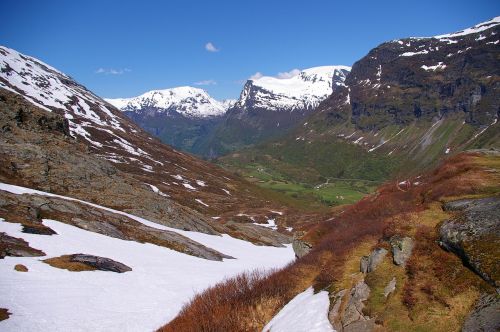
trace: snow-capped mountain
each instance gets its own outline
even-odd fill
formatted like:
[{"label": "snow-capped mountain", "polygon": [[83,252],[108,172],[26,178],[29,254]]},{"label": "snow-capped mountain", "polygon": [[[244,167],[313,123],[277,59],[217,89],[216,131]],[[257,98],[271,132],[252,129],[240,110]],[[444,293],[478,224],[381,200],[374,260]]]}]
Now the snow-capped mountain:
[{"label": "snow-capped mountain", "polygon": [[250,79],[246,82],[238,100],[227,112],[224,120],[215,131],[213,135],[204,143],[200,149],[206,156],[221,155],[270,138],[276,138],[283,135],[290,129],[294,127],[313,111],[320,103],[331,95],[336,93],[337,89],[343,86],[350,69],[348,66],[319,66],[299,71],[290,77],[280,78],[264,76],[256,79]]},{"label": "snow-capped mountain", "polygon": [[176,113],[183,116],[191,118],[203,118],[214,117],[223,115],[231,104],[230,102],[220,102],[211,97],[205,90],[187,86],[168,89],[149,91],[139,96],[130,98],[104,99],[108,102],[123,111],[142,113],[147,111],[151,112],[171,114]]},{"label": "snow-capped mountain", "polygon": [[199,147],[212,133],[214,129],[222,120],[227,110],[234,105],[236,101],[231,99],[220,101],[215,100],[203,89],[186,86],[162,90],[149,91],[139,96],[131,98],[105,99],[106,101],[115,106],[142,128],[151,134],[157,137],[163,142],[171,145],[178,149],[192,153],[199,153]]},{"label": "snow-capped mountain", "polygon": [[288,78],[280,78],[265,76],[255,79],[248,80],[244,87],[240,97],[235,106],[242,108],[262,108],[275,111],[287,110],[288,111],[310,109],[315,108],[318,104],[332,93],[334,86],[342,85],[351,68],[347,66],[321,66],[303,70],[292,77]]},{"label": "snow-capped mountain", "polygon": [[[123,123],[117,115],[116,111],[109,107],[109,105],[84,87],[75,82],[65,74],[35,58],[24,55],[12,49],[0,45],[0,87],[21,95],[35,105],[49,111],[62,112],[68,121],[71,134],[75,137],[81,137],[96,147],[103,147],[102,143],[92,139],[91,130],[111,129],[119,134],[134,130],[127,123]],[[122,144],[134,150],[130,143],[123,138],[117,136],[113,137],[121,143],[114,143],[111,139],[109,144],[121,149]]]}]

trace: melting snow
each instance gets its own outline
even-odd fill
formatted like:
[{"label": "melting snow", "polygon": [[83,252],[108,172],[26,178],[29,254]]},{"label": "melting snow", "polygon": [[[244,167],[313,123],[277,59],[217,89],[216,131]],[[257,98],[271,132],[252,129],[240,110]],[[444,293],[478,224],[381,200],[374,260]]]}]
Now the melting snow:
[{"label": "melting snow", "polygon": [[421,50],[423,51],[415,52],[406,52],[400,55],[401,56],[406,57],[422,54],[427,54],[430,52],[427,50]]},{"label": "melting snow", "polygon": [[200,180],[196,180],[196,184],[199,186],[204,187],[206,186],[206,183],[205,182]]},{"label": "melting snow", "polygon": [[431,71],[430,70],[434,71],[438,69],[442,69],[446,68],[446,65],[442,62],[438,62],[438,64],[433,66],[430,66],[422,65],[421,68],[427,71]]},{"label": "melting snow", "polygon": [[195,201],[202,205],[207,206],[205,207],[209,207],[209,205],[205,203],[200,199],[195,199]]},{"label": "melting snow", "polygon": [[190,190],[195,190],[197,189],[190,184],[188,183],[182,183],[182,185],[186,188]]},{"label": "melting snow", "polygon": [[264,327],[263,332],[288,332],[292,331],[297,332],[335,332],[328,319],[328,313],[330,302],[327,291],[321,291],[314,295],[314,288],[310,287],[298,295],[283,307],[277,315],[273,317],[271,321]]},{"label": "melting snow", "polygon": [[268,228],[275,230],[277,230],[277,226],[275,222],[275,219],[268,219],[266,224],[256,223],[252,223],[255,225],[256,225]]},{"label": "melting snow", "polygon": [[170,197],[170,196],[166,194],[159,190],[159,188],[151,184],[145,183],[148,184],[150,186],[153,191],[154,192],[160,195],[160,196],[169,197]]},{"label": "melting snow", "polygon": [[[27,241],[35,248],[43,250],[47,255],[41,259],[79,252],[112,258],[129,266],[134,270],[121,274],[99,271],[73,272],[54,268],[40,261],[40,257],[10,257],[0,260],[0,307],[8,308],[13,314],[9,319],[0,322],[0,330],[13,331],[137,331],[154,330],[175,317],[183,306],[197,293],[225,279],[250,269],[265,269],[282,267],[294,259],[294,253],[289,244],[284,248],[257,246],[242,240],[235,239],[227,235],[217,236],[174,229],[129,214],[71,198],[0,183],[0,189],[19,194],[38,194],[76,201],[105,210],[129,217],[149,226],[176,232],[214,249],[236,258],[219,262],[202,259],[154,245],[116,239],[51,220],[43,220],[44,224],[56,231],[58,235],[46,236],[23,233],[19,224],[0,221],[0,231]],[[14,270],[15,264],[23,264],[29,268],[29,273],[21,273]]]}]

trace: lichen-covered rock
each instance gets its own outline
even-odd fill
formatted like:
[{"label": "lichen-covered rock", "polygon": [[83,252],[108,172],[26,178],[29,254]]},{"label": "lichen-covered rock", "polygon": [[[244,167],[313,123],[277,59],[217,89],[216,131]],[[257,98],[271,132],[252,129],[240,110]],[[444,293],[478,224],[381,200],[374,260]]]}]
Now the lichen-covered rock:
[{"label": "lichen-covered rock", "polygon": [[405,266],[407,261],[411,256],[413,250],[414,244],[414,240],[409,237],[401,237],[397,235],[390,238],[390,243],[392,248],[393,260],[395,264],[401,266]]},{"label": "lichen-covered rock", "polygon": [[483,294],[476,304],[473,310],[466,319],[462,328],[462,332],[491,331],[500,331],[500,300],[498,296],[494,294]]},{"label": "lichen-covered rock", "polygon": [[450,220],[443,223],[440,229],[440,243],[443,248],[456,254],[470,267],[485,280],[495,287],[500,287],[500,266],[497,261],[500,256],[500,197],[491,197],[489,198],[460,200],[448,203],[444,205],[444,209],[450,211],[458,211],[457,216]]},{"label": "lichen-covered rock", "polygon": [[396,279],[394,276],[392,279],[387,285],[384,289],[384,297],[386,297],[387,298],[390,294],[394,292],[396,288]]},{"label": "lichen-covered rock", "polygon": [[113,260],[109,258],[101,257],[92,255],[80,254],[71,255],[70,261],[82,263],[90,266],[98,270],[105,271],[109,271],[113,272],[122,273],[132,271],[130,267],[122,263]]},{"label": "lichen-covered rock", "polygon": [[374,271],[379,264],[383,261],[388,252],[386,249],[382,248],[375,248],[369,256],[364,256],[361,258],[360,265],[360,271],[363,273],[368,273]]}]

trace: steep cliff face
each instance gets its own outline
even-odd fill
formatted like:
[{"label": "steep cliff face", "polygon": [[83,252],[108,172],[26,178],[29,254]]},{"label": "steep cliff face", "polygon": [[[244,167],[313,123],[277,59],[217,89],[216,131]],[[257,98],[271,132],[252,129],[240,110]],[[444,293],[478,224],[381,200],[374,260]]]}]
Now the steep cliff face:
[{"label": "steep cliff face", "polygon": [[490,124],[498,118],[500,103],[499,93],[500,85],[500,50],[499,45],[500,17],[460,32],[426,38],[409,38],[385,43],[372,50],[363,58],[354,64],[353,69],[346,81],[350,98],[353,123],[360,129],[379,129],[392,124],[408,125],[417,118],[429,121],[453,113],[462,115],[466,123],[478,126]]}]

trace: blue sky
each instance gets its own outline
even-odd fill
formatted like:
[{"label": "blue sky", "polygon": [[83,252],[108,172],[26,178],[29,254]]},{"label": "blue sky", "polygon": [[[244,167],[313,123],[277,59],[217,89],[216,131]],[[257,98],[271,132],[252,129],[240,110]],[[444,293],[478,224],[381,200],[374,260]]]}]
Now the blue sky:
[{"label": "blue sky", "polygon": [[186,85],[203,87],[216,98],[237,98],[246,79],[257,72],[272,76],[295,68],[302,69],[315,66],[340,64],[351,65],[380,43],[392,39],[413,36],[428,36],[456,31],[500,15],[500,1],[490,0],[460,1],[421,0],[417,1],[315,1],[260,1],[159,1],[67,0],[63,1],[3,0],[0,15],[0,44],[38,58],[68,74],[102,97],[131,97],[150,90]]}]

